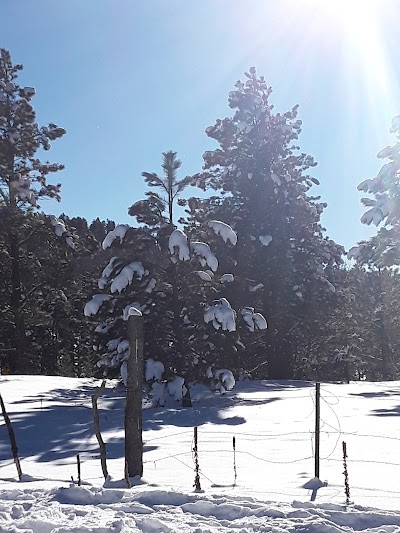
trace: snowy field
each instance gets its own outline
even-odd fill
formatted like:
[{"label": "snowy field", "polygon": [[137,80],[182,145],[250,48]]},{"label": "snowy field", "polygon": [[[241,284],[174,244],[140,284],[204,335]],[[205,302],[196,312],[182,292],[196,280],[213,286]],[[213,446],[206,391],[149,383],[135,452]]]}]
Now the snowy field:
[{"label": "snowy field", "polygon": [[[100,421],[103,437],[107,445],[108,467],[111,477],[104,486],[97,442],[93,432],[91,396],[100,382],[96,380],[32,376],[0,376],[0,389],[16,434],[24,477],[18,482],[3,419],[0,425],[0,532],[158,532],[185,532],[250,531],[320,533],[361,531],[379,533],[400,533],[400,439],[400,382],[379,383],[321,384],[321,448],[320,479],[328,484],[318,490],[315,502],[311,502],[311,492],[302,486],[314,477],[314,426],[315,422],[314,385],[306,382],[243,382],[222,397],[198,386],[193,390],[194,404],[193,409],[182,409],[171,401],[166,408],[145,408],[144,413],[144,474],[142,483],[129,489],[123,488],[124,454],[123,428],[124,406],[124,389],[110,381],[104,395],[99,399]],[[194,492],[193,428],[198,425],[201,492]],[[347,442],[351,505],[345,505],[342,447],[342,440]],[[79,452],[82,463],[82,487],[76,484],[77,475],[76,456]],[[236,458],[233,451],[233,436],[236,444]]]}]

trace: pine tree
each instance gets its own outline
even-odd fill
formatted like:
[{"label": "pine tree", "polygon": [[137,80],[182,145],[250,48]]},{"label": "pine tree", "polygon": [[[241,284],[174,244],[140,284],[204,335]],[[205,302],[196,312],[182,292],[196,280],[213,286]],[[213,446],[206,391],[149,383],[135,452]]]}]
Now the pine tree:
[{"label": "pine tree", "polygon": [[246,348],[241,361],[257,371],[267,366],[269,379],[294,377],[296,356],[301,346],[313,332],[317,317],[321,318],[336,289],[330,281],[330,272],[333,266],[341,262],[342,248],[326,237],[320,224],[320,216],[326,204],[307,194],[312,185],[319,182],[305,172],[316,164],[310,156],[299,152],[299,147],[295,144],[301,131],[301,121],[297,119],[297,106],[283,114],[275,113],[269,101],[271,90],[263,77],[258,77],[253,67],[246,75],[246,82],[238,81],[233,92],[229,93],[229,105],[234,111],[233,116],[218,120],[206,130],[207,135],[218,142],[220,148],[205,153],[203,172],[193,177],[193,183],[204,189],[212,189],[220,193],[219,197],[212,197],[203,212],[208,220],[216,218],[232,226],[238,235],[238,242],[230,258],[226,258],[226,271],[235,275],[231,290],[234,308],[251,307],[264,313],[268,320],[269,330],[256,340],[243,333],[241,339]]},{"label": "pine tree", "polygon": [[[103,247],[112,246],[118,255],[114,255],[105,269],[99,283],[99,288],[105,291],[94,296],[85,309],[87,316],[98,314],[108,318],[96,329],[104,340],[99,345],[102,366],[118,368],[127,357],[126,324],[129,306],[138,307],[144,315],[145,357],[162,360],[166,379],[178,376],[186,381],[183,388],[189,392],[188,382],[206,378],[207,367],[219,362],[216,356],[218,344],[223,345],[229,332],[231,340],[237,338],[235,331],[235,312],[226,300],[220,298],[213,303],[219,281],[214,275],[218,268],[218,260],[202,237],[210,236],[221,229],[236,243],[236,236],[230,227],[215,220],[212,226],[192,228],[188,234],[175,227],[173,217],[173,203],[190,179],[178,180],[175,174],[180,165],[172,151],[164,154],[164,179],[150,173],[142,173],[150,187],[162,187],[166,194],[166,199],[150,190],[146,199],[135,203],[128,211],[143,225],[140,229],[120,225],[108,235],[103,243]],[[265,323],[264,317],[256,315],[257,327],[263,327]],[[184,405],[190,405],[190,396],[184,398]],[[252,319],[249,313],[248,322]]]},{"label": "pine tree", "polygon": [[374,292],[375,306],[375,315],[373,323],[378,334],[379,342],[374,344],[380,366],[375,368],[375,374],[383,379],[393,378],[397,366],[391,344],[390,324],[391,318],[387,310],[387,288],[395,278],[390,268],[400,264],[400,153],[400,115],[393,119],[390,131],[396,137],[396,143],[381,150],[377,155],[378,159],[389,160],[382,167],[376,177],[364,180],[358,187],[359,191],[369,193],[374,198],[362,198],[361,201],[363,205],[369,208],[362,216],[361,223],[368,225],[373,224],[378,227],[383,224],[376,235],[365,241],[360,242],[349,250],[348,257],[355,260],[369,270],[368,275]]},{"label": "pine tree", "polygon": [[384,223],[377,235],[373,237],[368,241],[363,241],[349,251],[349,257],[355,259],[361,264],[372,264],[378,268],[382,268],[400,264],[400,159],[400,115],[393,119],[390,131],[395,137],[397,141],[394,145],[386,147],[377,154],[378,159],[385,159],[389,161],[384,164],[375,178],[365,180],[358,186],[358,190],[371,194],[375,198],[361,198],[363,205],[370,208],[364,214],[361,219],[361,223],[368,225],[373,224],[377,227]]},{"label": "pine tree", "polygon": [[[0,48],[0,208],[2,249],[10,275],[6,280],[8,299],[6,315],[12,325],[10,335],[12,342],[9,350],[12,355],[9,360],[12,372],[28,372],[32,366],[27,351],[27,332],[26,328],[27,302],[35,293],[38,287],[30,284],[28,291],[23,270],[24,252],[31,238],[42,226],[42,219],[33,214],[40,208],[38,203],[41,198],[53,198],[60,201],[60,184],[52,185],[47,182],[47,176],[51,173],[61,170],[64,166],[54,163],[42,162],[36,155],[39,150],[50,150],[51,142],[63,136],[66,131],[52,123],[39,128],[31,101],[35,93],[33,87],[20,87],[17,82],[18,74],[22,69],[22,65],[13,65],[8,51]],[[54,229],[58,222],[54,219]]]}]

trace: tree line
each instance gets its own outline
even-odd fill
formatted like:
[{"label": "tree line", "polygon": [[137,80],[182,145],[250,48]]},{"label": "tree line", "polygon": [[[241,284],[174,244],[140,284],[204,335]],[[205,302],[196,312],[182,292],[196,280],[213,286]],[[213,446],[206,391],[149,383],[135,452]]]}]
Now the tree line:
[{"label": "tree line", "polygon": [[[171,150],[162,154],[161,172],[145,171],[141,174],[148,188],[144,198],[127,207],[133,223],[120,225],[110,220],[47,216],[39,206],[43,198],[61,199],[61,185],[49,183],[49,177],[63,168],[62,164],[43,162],[39,156],[67,132],[55,124],[39,126],[32,103],[36,89],[17,85],[21,65],[13,65],[9,52],[0,49],[0,297],[0,360],[3,373],[119,376],[127,357],[127,318],[132,307],[143,313],[145,358],[163,364],[162,381],[180,377],[186,382],[220,379],[220,369],[228,369],[238,378],[356,380],[400,379],[398,348],[400,337],[399,213],[400,119],[394,119],[392,129],[398,143],[381,151],[377,156],[387,161],[377,177],[358,186],[371,196],[361,200],[368,209],[361,222],[382,227],[374,237],[353,247],[346,258],[345,248],[328,237],[321,223],[321,214],[327,206],[315,192],[318,182],[311,174],[317,162],[298,145],[301,129],[297,106],[284,113],[277,113],[270,102],[272,89],[252,67],[227,96],[231,113],[206,129],[206,135],[215,141],[217,149],[203,153],[204,166],[193,176],[181,176],[178,155]],[[197,187],[203,194],[190,196]]]}]

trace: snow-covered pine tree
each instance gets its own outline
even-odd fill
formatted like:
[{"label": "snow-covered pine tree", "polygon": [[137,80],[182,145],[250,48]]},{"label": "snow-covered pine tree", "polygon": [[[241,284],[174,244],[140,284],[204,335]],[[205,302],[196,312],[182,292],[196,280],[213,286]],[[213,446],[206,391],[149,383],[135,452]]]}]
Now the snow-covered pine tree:
[{"label": "snow-covered pine tree", "polygon": [[[236,314],[227,300],[213,301],[220,281],[215,276],[218,266],[218,259],[205,241],[197,239],[199,235],[214,234],[216,230],[223,230],[223,239],[228,237],[236,243],[236,234],[226,225],[216,221],[203,232],[200,227],[187,235],[173,224],[173,202],[178,195],[170,191],[172,186],[179,193],[190,180],[179,181],[174,173],[180,167],[174,152],[164,154],[165,177],[161,178],[153,174],[143,173],[150,187],[162,187],[167,197],[149,191],[147,199],[135,203],[128,211],[142,224],[141,228],[116,227],[105,239],[103,247],[113,246],[119,255],[113,255],[98,284],[102,292],[94,296],[85,307],[85,314],[103,316],[106,320],[95,329],[104,340],[100,345],[100,366],[118,368],[127,357],[126,322],[128,310],[132,306],[139,308],[144,314],[145,359],[162,360],[165,370],[164,378],[169,379],[177,376],[187,382],[205,378],[207,367],[217,362],[211,337],[215,335],[223,338],[229,331],[235,338]],[[254,317],[259,328],[265,326],[264,318],[258,315]],[[229,380],[229,375],[225,372],[222,379]],[[186,398],[188,405],[191,398]],[[249,313],[248,320],[253,319]]]},{"label": "snow-covered pine tree", "polygon": [[390,131],[396,138],[396,143],[381,150],[376,156],[380,159],[387,160],[375,178],[365,180],[358,186],[358,190],[370,194],[374,198],[362,198],[360,202],[369,209],[362,215],[361,222],[368,225],[373,224],[377,227],[384,223],[377,235],[368,240],[362,242],[350,249],[348,257],[354,259],[360,264],[368,264],[380,268],[400,264],[400,115],[393,119]]},{"label": "snow-covered pine tree", "polygon": [[309,195],[310,187],[318,181],[307,174],[307,170],[316,164],[310,156],[300,152],[296,142],[301,130],[301,121],[297,119],[297,106],[283,114],[275,113],[270,102],[271,89],[262,77],[258,77],[255,68],[246,73],[246,80],[237,82],[233,91],[229,93],[229,105],[234,111],[233,116],[221,119],[206,129],[207,135],[218,142],[219,149],[205,152],[203,172],[193,177],[193,184],[205,189],[211,188],[220,193],[220,199],[213,197],[206,208],[203,200],[203,212],[208,220],[217,219],[231,225],[238,235],[238,243],[224,270],[233,274],[235,281],[231,286],[233,307],[241,309],[249,306],[264,313],[269,323],[269,331],[254,343],[246,334],[241,340],[247,347],[241,360],[247,361],[247,368],[268,368],[267,375],[271,378],[289,378],[295,375],[295,360],[301,344],[312,335],[317,319],[324,314],[335,290],[330,280],[330,269],[341,261],[342,248],[326,237],[320,223],[320,216],[326,204]]},{"label": "snow-covered pine tree", "polygon": [[376,350],[377,358],[381,363],[380,368],[375,369],[377,375],[381,375],[385,379],[392,378],[398,366],[392,346],[391,339],[396,337],[390,330],[391,315],[386,311],[394,303],[388,301],[389,287],[396,277],[396,273],[389,270],[391,267],[400,265],[400,116],[395,116],[390,131],[394,136],[396,140],[395,144],[386,147],[377,154],[378,159],[387,160],[374,178],[365,180],[358,186],[358,190],[374,196],[361,198],[361,203],[369,209],[361,217],[361,223],[369,225],[381,226],[377,234],[368,240],[360,242],[349,250],[348,257],[366,268],[374,291],[375,308],[375,317],[373,322],[379,334],[379,341]]},{"label": "snow-covered pine tree", "polygon": [[35,92],[35,88],[18,86],[17,77],[23,66],[13,64],[9,52],[0,48],[0,208],[2,249],[5,256],[8,276],[3,280],[7,286],[8,301],[6,305],[6,312],[12,325],[10,332],[11,345],[7,347],[11,372],[29,372],[32,364],[27,352],[27,334],[26,323],[29,299],[33,299],[38,288],[24,272],[24,263],[36,260],[33,256],[28,257],[29,241],[44,223],[52,226],[57,235],[61,236],[72,245],[71,237],[55,217],[50,221],[34,214],[39,208],[38,202],[43,198],[60,199],[60,184],[52,185],[47,182],[48,175],[61,170],[63,166],[55,163],[43,162],[37,157],[38,150],[50,150],[51,142],[63,136],[66,131],[52,123],[39,128],[31,102]]}]

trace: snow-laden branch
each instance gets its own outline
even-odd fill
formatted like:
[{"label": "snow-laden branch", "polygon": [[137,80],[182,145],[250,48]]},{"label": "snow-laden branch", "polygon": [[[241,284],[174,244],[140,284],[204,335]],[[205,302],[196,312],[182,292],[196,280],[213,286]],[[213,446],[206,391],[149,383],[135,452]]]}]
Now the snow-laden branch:
[{"label": "snow-laden branch", "polygon": [[218,260],[210,249],[209,245],[203,242],[190,242],[190,248],[193,253],[198,256],[200,264],[204,267],[207,266],[214,272],[218,269]]},{"label": "snow-laden branch", "polygon": [[233,245],[237,245],[237,235],[231,227],[227,224],[223,222],[215,220],[208,221],[209,228],[210,226],[214,230],[215,234],[220,235],[225,242],[229,241]]},{"label": "snow-laden branch", "polygon": [[241,314],[249,330],[253,332],[255,331],[255,329],[263,330],[267,329],[267,321],[261,313],[255,313],[254,308],[250,307],[246,307],[241,310]]},{"label": "snow-laden branch", "polygon": [[172,233],[169,238],[169,248],[171,255],[175,255],[178,250],[178,254],[179,260],[185,261],[190,259],[190,255],[189,250],[187,236],[183,231],[179,229],[175,229]]},{"label": "snow-laden branch", "polygon": [[89,302],[87,302],[84,308],[84,313],[86,317],[93,315],[96,315],[99,310],[99,309],[104,302],[110,300],[112,296],[105,294],[95,294]]},{"label": "snow-laden branch", "polygon": [[109,232],[103,241],[102,246],[103,250],[104,250],[111,246],[116,239],[119,238],[121,244],[129,227],[128,225],[118,225],[113,230]]},{"label": "snow-laden branch", "polygon": [[110,289],[112,293],[118,292],[121,293],[127,286],[131,284],[135,276],[140,281],[145,274],[145,270],[141,262],[135,261],[125,266],[121,271],[115,278],[112,283]]},{"label": "snow-laden branch", "polygon": [[74,249],[75,248],[75,244],[72,237],[69,233],[67,229],[63,220],[58,218],[54,215],[50,215],[49,219],[51,224],[54,228],[55,235],[58,237],[64,237],[66,243],[69,247]]},{"label": "snow-laden branch", "polygon": [[221,298],[215,302],[205,310],[204,315],[204,319],[205,323],[212,322],[213,327],[218,330],[221,329],[225,331],[236,331],[236,312],[232,308],[230,304],[227,299]]}]

